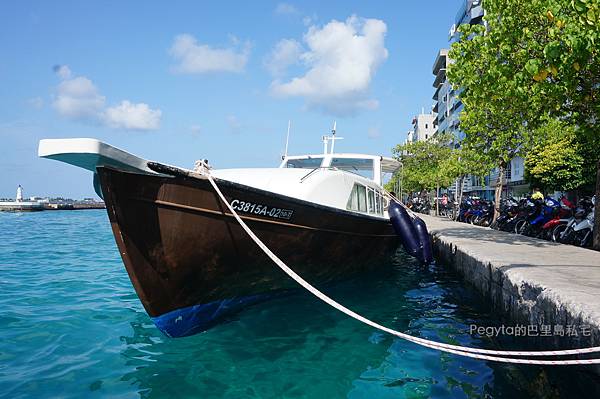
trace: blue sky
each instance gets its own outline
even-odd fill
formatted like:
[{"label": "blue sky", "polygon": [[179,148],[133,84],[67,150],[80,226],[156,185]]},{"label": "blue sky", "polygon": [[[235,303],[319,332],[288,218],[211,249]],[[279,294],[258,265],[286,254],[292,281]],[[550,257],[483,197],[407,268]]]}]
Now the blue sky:
[{"label": "blue sky", "polygon": [[124,1],[86,2],[74,1],[6,2],[0,15],[0,77],[0,197],[13,197],[17,184],[24,185],[26,195],[94,196],[90,173],[55,161],[37,158],[37,143],[42,138],[94,137],[149,159],[191,168],[196,159],[208,158],[216,168],[277,166],[284,147],[288,119],[292,121],[290,153],[315,153],[322,150],[320,139],[336,119],[339,135],[346,138],[335,146],[338,151],[389,155],[392,147],[404,139],[413,115],[432,106],[432,65],[438,50],[447,46],[448,31],[462,0],[436,0],[425,2],[360,2],[348,1],[258,2],[172,2]]}]

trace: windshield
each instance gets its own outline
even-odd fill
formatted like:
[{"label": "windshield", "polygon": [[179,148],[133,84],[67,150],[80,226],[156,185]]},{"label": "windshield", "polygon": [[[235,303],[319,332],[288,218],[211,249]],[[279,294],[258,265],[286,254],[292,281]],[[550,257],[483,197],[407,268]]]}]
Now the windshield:
[{"label": "windshield", "polygon": [[330,166],[343,170],[355,173],[372,180],[374,179],[373,160],[371,159],[347,158],[333,158]]},{"label": "windshield", "polygon": [[287,161],[285,167],[288,168],[297,168],[314,169],[320,167],[322,162],[323,158],[309,158],[305,159],[291,159]]}]

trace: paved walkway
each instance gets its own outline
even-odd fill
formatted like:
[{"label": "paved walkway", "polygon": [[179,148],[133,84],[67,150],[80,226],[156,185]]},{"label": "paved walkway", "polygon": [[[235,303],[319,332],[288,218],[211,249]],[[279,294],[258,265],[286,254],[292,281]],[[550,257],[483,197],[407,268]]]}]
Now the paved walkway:
[{"label": "paved walkway", "polygon": [[505,310],[521,319],[528,318],[530,323],[545,324],[585,324],[595,327],[593,342],[600,344],[600,252],[545,241],[426,215],[418,215],[423,218],[434,240],[434,251],[445,262],[451,264],[481,291]]}]

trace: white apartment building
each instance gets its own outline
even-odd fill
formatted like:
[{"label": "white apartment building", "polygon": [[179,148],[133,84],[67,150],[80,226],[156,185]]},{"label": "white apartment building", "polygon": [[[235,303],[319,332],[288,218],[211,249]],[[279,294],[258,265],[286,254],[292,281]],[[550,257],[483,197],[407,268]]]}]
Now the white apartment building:
[{"label": "white apartment building", "polygon": [[424,113],[423,109],[422,113],[415,116],[412,121],[413,127],[413,141],[423,141],[427,140],[435,134],[437,130],[435,125],[436,115],[434,112],[428,113]]}]

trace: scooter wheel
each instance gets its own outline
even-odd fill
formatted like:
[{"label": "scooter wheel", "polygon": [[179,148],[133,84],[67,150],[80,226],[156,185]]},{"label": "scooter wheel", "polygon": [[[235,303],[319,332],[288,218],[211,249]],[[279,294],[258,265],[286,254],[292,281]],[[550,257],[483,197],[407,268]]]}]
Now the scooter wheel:
[{"label": "scooter wheel", "polygon": [[526,226],[528,222],[525,220],[520,220],[515,224],[514,228],[514,232],[517,234],[524,234],[526,230]]},{"label": "scooter wheel", "polygon": [[555,227],[552,231],[551,236],[551,240],[555,242],[562,242],[562,240],[561,236],[568,226],[564,224],[560,224]]}]

